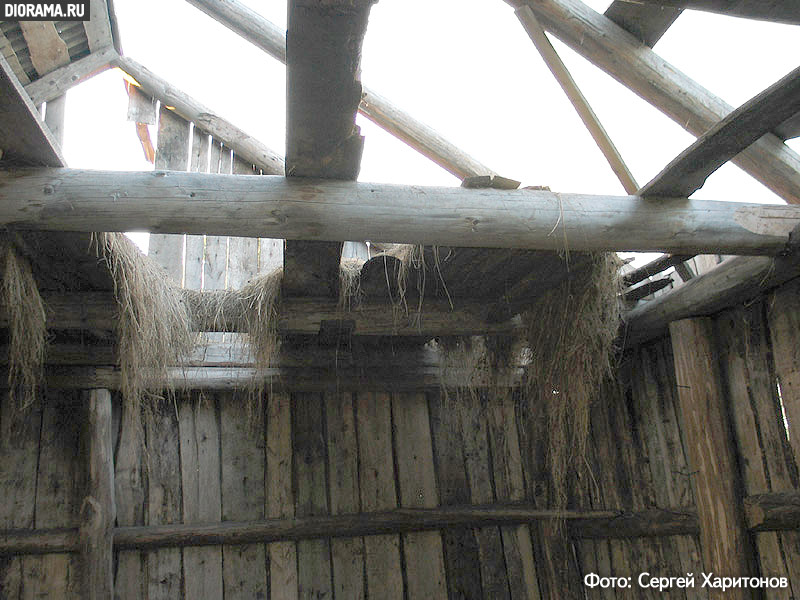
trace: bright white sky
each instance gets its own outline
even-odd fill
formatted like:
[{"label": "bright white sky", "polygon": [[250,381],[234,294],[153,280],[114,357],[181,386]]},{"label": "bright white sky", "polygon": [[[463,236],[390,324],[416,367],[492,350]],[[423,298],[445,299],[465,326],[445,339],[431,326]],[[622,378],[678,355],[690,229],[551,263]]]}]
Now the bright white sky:
[{"label": "bright white sky", "polygon": [[[624,191],[514,15],[512,8],[501,0],[380,0],[372,9],[362,60],[362,81],[500,174],[523,181],[523,185],[547,185],[556,191],[623,195]],[[283,65],[182,0],[114,0],[124,52],[280,153],[285,147],[285,71]],[[732,18],[686,10],[654,48],[667,60],[733,106],[739,105],[798,66],[798,27]],[[556,47],[641,186],[695,139],[665,116],[556,40]],[[132,124],[126,121],[127,98],[119,72],[109,70],[69,92],[64,152],[71,168],[149,170]],[[366,139],[360,180],[423,185],[459,185],[458,180],[360,116],[358,122]],[[778,197],[730,163],[714,174],[694,198],[783,203]],[[286,1],[243,0],[273,22],[285,27]],[[603,12],[610,2],[591,0],[587,4]],[[796,139],[789,144],[800,152],[800,144]]]}]

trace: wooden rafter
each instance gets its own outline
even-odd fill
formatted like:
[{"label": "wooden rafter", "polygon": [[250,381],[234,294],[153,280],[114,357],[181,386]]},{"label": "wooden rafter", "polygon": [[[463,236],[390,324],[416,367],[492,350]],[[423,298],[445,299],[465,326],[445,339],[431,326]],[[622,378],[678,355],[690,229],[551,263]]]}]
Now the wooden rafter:
[{"label": "wooden rafter", "polygon": [[46,74],[35,81],[26,85],[25,90],[35,105],[50,101],[62,95],[68,90],[90,77],[108,68],[117,57],[116,51],[111,47],[105,47],[71,63],[65,65]]},{"label": "wooden rafter", "polygon": [[[606,17],[597,13],[578,0],[507,0],[514,6],[529,5],[543,26],[569,46],[659,109],[690,132],[698,136],[703,134],[731,112],[733,108],[685,75]],[[800,203],[800,157],[773,134],[767,134],[735,157],[732,161],[742,168],[789,203]]]},{"label": "wooden rafter", "polygon": [[57,167],[67,165],[60,149],[52,134],[42,121],[38,112],[4,58],[0,55],[0,152],[0,159],[17,163]]},{"label": "wooden rafter", "polygon": [[712,12],[731,16],[797,25],[800,24],[800,6],[797,2],[781,0],[625,0],[625,3],[632,3],[640,5],[646,5],[650,8],[683,9],[691,9]]},{"label": "wooden rafter", "polygon": [[160,233],[186,233],[324,241],[328,240],[381,239],[430,245],[585,251],[608,250],[662,251],[674,253],[779,254],[785,251],[791,231],[800,223],[800,207],[681,199],[643,201],[638,196],[604,196],[556,193],[538,190],[469,190],[464,188],[404,186],[295,178],[218,175],[172,172],[122,172],[67,169],[31,169],[0,173],[0,224],[21,229],[77,231],[119,231],[144,230]]},{"label": "wooden rafter", "polygon": [[647,46],[652,47],[656,44],[681,13],[681,9],[661,6],[651,6],[644,4],[615,0],[604,13],[606,17],[633,35]]},{"label": "wooden rafter", "polygon": [[671,197],[688,196],[701,187],[709,176],[726,162],[764,135],[770,132],[792,115],[800,111],[800,68],[797,68],[777,82],[729,114],[671,162],[663,171],[638,192],[643,196],[662,196]]}]

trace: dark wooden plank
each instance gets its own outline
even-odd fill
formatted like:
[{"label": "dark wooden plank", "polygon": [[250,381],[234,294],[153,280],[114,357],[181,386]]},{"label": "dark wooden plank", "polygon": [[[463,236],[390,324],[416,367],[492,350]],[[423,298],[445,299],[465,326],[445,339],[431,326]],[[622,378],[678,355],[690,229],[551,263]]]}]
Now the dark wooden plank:
[{"label": "dark wooden plank", "polygon": [[[286,175],[290,177],[318,177],[355,180],[359,173],[363,141],[355,121],[362,91],[359,76],[360,53],[372,1],[334,2],[322,6],[303,0],[292,0],[289,5],[286,51],[287,63],[287,144]],[[342,244],[337,242],[303,242],[287,241],[285,248],[283,289],[285,293],[299,295],[311,293],[334,296],[338,294],[338,275]]]},{"label": "dark wooden plank", "polygon": [[0,151],[0,161],[12,163],[60,167],[66,166],[66,162],[56,141],[49,129],[44,125],[38,112],[6,60],[0,54]]},{"label": "dark wooden plank", "polygon": [[800,6],[795,2],[780,0],[628,0],[627,1],[645,5],[649,8],[669,10],[682,9],[688,9],[712,12],[731,16],[797,25],[800,24]]},{"label": "dark wooden plank", "polygon": [[778,126],[775,130],[775,134],[779,136],[781,139],[786,140],[800,136],[800,113],[798,113],[792,117],[791,117]]},{"label": "dark wooden plank", "polygon": [[623,285],[628,286],[634,285],[648,278],[656,275],[676,265],[692,258],[692,255],[663,255],[656,259],[623,275]]},{"label": "dark wooden plank", "polygon": [[657,6],[650,6],[618,0],[614,0],[605,12],[605,16],[624,29],[649,47],[653,47],[682,12],[680,9]]},{"label": "dark wooden plank", "polygon": [[[293,395],[293,448],[294,480],[296,489],[295,508],[297,517],[329,514],[326,473],[327,451],[325,437],[325,417],[321,393],[299,393]],[[297,544],[298,592],[300,600],[331,600],[333,596],[333,587],[330,542],[326,539],[302,540]]]},{"label": "dark wooden plank", "polygon": [[687,197],[702,186],[707,178],[721,166],[764,135],[772,131],[787,119],[800,111],[800,66],[774,84],[733,111],[699,138],[638,192],[642,196]]}]

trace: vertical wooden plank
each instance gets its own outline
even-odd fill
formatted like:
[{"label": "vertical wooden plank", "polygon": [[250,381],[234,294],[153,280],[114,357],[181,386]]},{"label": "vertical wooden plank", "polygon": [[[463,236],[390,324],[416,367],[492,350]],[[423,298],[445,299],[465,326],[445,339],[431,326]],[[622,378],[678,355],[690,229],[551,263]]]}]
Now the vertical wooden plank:
[{"label": "vertical wooden plank", "polygon": [[[748,306],[725,311],[715,318],[720,344],[720,358],[722,373],[727,389],[736,436],[740,466],[746,494],[793,491],[797,488],[797,468],[784,426],[776,384],[776,375],[770,367],[770,346],[764,305],[759,302]],[[796,541],[788,531],[754,534],[762,575],[780,577],[800,572],[800,557]],[[776,598],[791,598],[800,581],[790,579],[790,586],[785,589],[776,589],[770,593]]]},{"label": "vertical wooden plank", "polygon": [[264,274],[269,273],[277,269],[282,268],[283,264],[284,240],[280,239],[264,238],[259,238],[259,261],[258,272]]},{"label": "vertical wooden plank", "polygon": [[[172,402],[164,401],[153,407],[146,421],[147,458],[148,466],[147,523],[151,525],[180,523],[182,519],[182,507],[179,429],[176,408]],[[148,553],[148,600],[155,600],[180,598],[182,589],[182,557],[180,548],[163,548]]]},{"label": "vertical wooden plank", "polygon": [[[510,395],[492,399],[489,427],[496,495],[498,502],[518,502],[525,500],[525,488],[516,418],[513,401]],[[517,598],[540,599],[540,593],[529,527],[525,526],[501,527],[503,545],[512,597]],[[478,413],[474,411],[470,431],[477,432],[485,427]]]},{"label": "vertical wooden plank", "polygon": [[[81,424],[76,415],[83,414],[81,398],[77,392],[60,392],[47,395],[43,400],[42,422],[36,490],[34,528],[77,527],[84,488],[84,466],[79,459],[76,450],[80,446]],[[80,560],[77,555],[61,555],[30,556],[24,559],[22,599],[47,597],[81,599]]]},{"label": "vertical wooden plank", "polygon": [[[120,435],[115,460],[115,494],[117,513],[117,525],[122,526],[145,525],[145,500],[147,492],[146,473],[143,461],[145,450],[143,445],[144,435],[141,419],[141,411],[136,404],[122,399]],[[114,590],[115,599],[124,600],[136,600],[147,597],[147,562],[144,554],[137,551],[119,551],[117,558],[117,566]]]},{"label": "vertical wooden plank", "polygon": [[[204,247],[204,235],[186,235],[185,240],[184,265],[184,288],[198,290],[202,288],[202,275]],[[189,165],[190,172],[208,173],[210,142],[210,135],[194,126],[192,133],[192,142]]]},{"label": "vertical wooden plank", "polygon": [[[239,289],[258,273],[258,266],[259,240],[252,238],[230,237],[228,243],[228,265],[227,288],[232,289]],[[232,174],[245,175],[254,175],[253,165],[244,161],[238,157],[234,157]]]},{"label": "vertical wooden plank", "polygon": [[[447,392],[428,393],[428,403],[432,436],[433,452],[441,505],[468,505],[471,500],[465,464],[464,443],[462,439],[460,415],[472,407],[462,405],[470,401],[466,399],[455,406],[455,402],[448,402]],[[471,529],[462,528],[445,530],[441,532],[447,579],[448,593],[450,598],[480,598],[484,596],[481,575],[482,567],[475,532]]]},{"label": "vertical wooden plank", "polygon": [[[188,166],[189,146],[189,123],[167,108],[162,104],[159,115],[158,133],[155,166],[155,170],[165,170],[186,171]],[[167,234],[150,234],[148,255],[165,269],[172,280],[180,286],[183,281],[183,258],[184,236]]]},{"label": "vertical wooden plank", "polygon": [[[294,497],[292,487],[292,472],[293,468],[292,451],[292,413],[289,394],[269,392],[267,400],[267,428],[266,477],[268,516],[272,518],[294,518]],[[281,542],[268,545],[270,570],[269,575],[271,597],[291,600],[298,598],[297,551],[295,542]]]},{"label": "vertical wooden plank", "polygon": [[87,417],[84,431],[88,470],[87,487],[81,518],[81,543],[83,582],[81,597],[91,600],[109,600],[113,595],[113,530],[115,514],[113,471],[112,422],[111,394],[107,389],[97,389],[86,393]]},{"label": "vertical wooden plank", "polygon": [[[429,508],[438,506],[439,500],[434,469],[428,408],[425,395],[421,393],[401,393],[392,396],[392,413],[400,503],[402,507],[417,508]],[[441,534],[435,531],[404,534],[403,539],[408,600],[447,598],[447,587]]]},{"label": "vertical wooden plank", "polygon": [[[729,418],[722,389],[711,320],[698,318],[677,321],[670,324],[670,332],[675,360],[676,375],[682,420],[694,476],[692,480],[700,527],[701,548],[705,570],[717,573],[732,573],[738,576],[754,576],[758,574],[750,537],[747,532],[740,499],[738,495],[739,480]],[[738,589],[729,591],[726,597],[739,598],[751,597],[749,593]]]},{"label": "vertical wooden plank", "polygon": [[782,404],[785,411],[791,445],[796,463],[800,466],[800,280],[796,279],[776,290],[770,303],[769,324],[776,373],[780,383]]},{"label": "vertical wooden plank", "polygon": [[[0,399],[0,496],[3,500],[0,504],[0,527],[5,529],[33,527],[37,476],[37,463],[42,422],[41,404],[38,399],[25,411],[19,411],[8,397],[8,393],[4,390]],[[0,561],[0,589],[6,597],[16,599],[20,597],[23,584],[23,557],[2,557]]]},{"label": "vertical wooden plank", "polygon": [[66,102],[67,94],[65,93],[60,96],[46,102],[45,122],[52,133],[54,138],[59,145],[63,147],[64,141],[65,120]]},{"label": "vertical wooden plank", "polygon": [[[221,517],[220,458],[220,440],[215,398],[199,395],[182,399],[179,408],[179,423],[183,518],[183,523],[204,523],[219,522]],[[183,567],[185,598],[222,598],[222,550],[218,547],[188,547],[183,549]]]},{"label": "vertical wooden plank", "polygon": [[[293,456],[296,493],[295,504],[297,517],[328,514],[326,470],[326,447],[324,427],[325,419],[321,393],[298,393],[293,395],[294,404],[293,419]],[[333,595],[329,540],[324,539],[302,540],[297,543],[298,577],[298,592],[300,600],[318,600],[331,599]]]},{"label": "vertical wooden plank", "polygon": [[[356,412],[359,454],[359,475],[361,510],[365,512],[393,509],[397,507],[397,496],[392,446],[391,403],[389,393],[357,393]],[[365,565],[368,594],[370,598],[385,598],[389,600],[400,600],[405,598],[399,535],[379,535],[365,537]]]},{"label": "vertical wooden plank", "polygon": [[[358,469],[358,448],[356,436],[355,419],[352,393],[327,393],[324,398],[327,426],[327,441],[330,488],[331,514],[354,514],[360,512]],[[331,540],[331,556],[333,571],[334,598],[354,599],[365,598],[364,577],[364,539],[360,538],[339,538]]]},{"label": "vertical wooden plank", "polygon": [[[220,418],[222,469],[222,519],[242,521],[263,519],[265,514],[265,457],[263,428],[252,423],[245,398],[237,394],[221,394],[219,398],[220,406]],[[266,551],[262,543],[232,546],[223,546],[224,599],[244,599],[268,598]]]}]

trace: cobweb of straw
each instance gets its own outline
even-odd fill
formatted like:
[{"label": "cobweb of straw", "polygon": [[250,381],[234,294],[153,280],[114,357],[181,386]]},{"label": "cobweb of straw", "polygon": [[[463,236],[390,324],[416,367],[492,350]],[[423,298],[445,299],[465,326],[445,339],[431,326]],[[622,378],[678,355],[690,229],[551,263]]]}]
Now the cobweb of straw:
[{"label": "cobweb of straw", "polygon": [[9,329],[8,383],[9,389],[9,399],[16,409],[22,410],[28,407],[34,401],[42,379],[47,337],[45,308],[28,261],[19,255],[10,242],[4,240],[0,246],[0,254],[3,270],[2,299],[8,311]]}]

